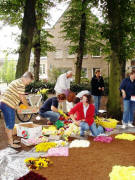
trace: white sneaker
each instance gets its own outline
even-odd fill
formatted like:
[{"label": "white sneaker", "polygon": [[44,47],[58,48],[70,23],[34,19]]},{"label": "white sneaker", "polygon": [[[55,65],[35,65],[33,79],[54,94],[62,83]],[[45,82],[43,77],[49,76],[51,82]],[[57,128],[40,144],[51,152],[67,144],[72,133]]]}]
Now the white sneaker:
[{"label": "white sneaker", "polygon": [[107,134],[103,133],[102,133],[97,136],[109,136]]},{"label": "white sneaker", "polygon": [[126,129],[126,125],[124,123],[121,128],[124,129]]},{"label": "white sneaker", "polygon": [[38,121],[41,119],[39,115],[36,117],[37,122]]},{"label": "white sneaker", "polygon": [[128,127],[132,127],[130,128],[135,127],[130,123],[128,123]]}]

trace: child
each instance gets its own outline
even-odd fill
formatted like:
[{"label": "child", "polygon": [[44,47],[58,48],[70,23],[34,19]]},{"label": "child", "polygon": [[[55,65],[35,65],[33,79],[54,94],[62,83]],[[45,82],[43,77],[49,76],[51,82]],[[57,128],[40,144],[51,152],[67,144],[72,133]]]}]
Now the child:
[{"label": "child", "polygon": [[[88,130],[90,130],[91,131],[93,136],[97,136],[101,134],[102,133],[104,133],[103,127],[100,126],[96,127],[96,124],[94,122],[95,108],[93,104],[92,103],[92,97],[93,96],[85,94],[87,95],[83,95],[82,102],[77,103],[71,110],[69,114],[70,114],[71,119],[75,122],[76,125],[80,126],[81,130],[80,128],[80,136],[83,137],[84,137],[84,132]],[[75,113],[77,117],[75,120]]]}]

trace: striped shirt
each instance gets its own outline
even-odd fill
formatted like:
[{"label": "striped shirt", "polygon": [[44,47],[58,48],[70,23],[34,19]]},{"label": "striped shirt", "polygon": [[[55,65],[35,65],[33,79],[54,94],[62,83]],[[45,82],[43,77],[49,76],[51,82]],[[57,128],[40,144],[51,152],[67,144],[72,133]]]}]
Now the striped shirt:
[{"label": "striped shirt", "polygon": [[13,81],[9,84],[9,85],[7,89],[3,95],[1,102],[2,102],[10,106],[11,108],[16,109],[19,103],[20,103],[20,99],[19,95],[24,95],[25,93],[25,86],[22,81],[22,79],[18,79]]}]

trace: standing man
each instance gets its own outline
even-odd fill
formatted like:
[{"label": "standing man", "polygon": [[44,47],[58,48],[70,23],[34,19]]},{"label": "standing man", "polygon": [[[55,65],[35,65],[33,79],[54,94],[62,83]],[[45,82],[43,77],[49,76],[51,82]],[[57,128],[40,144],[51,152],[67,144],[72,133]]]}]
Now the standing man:
[{"label": "standing man", "polygon": [[[70,91],[70,84],[73,72],[72,74],[72,71],[68,71],[67,73],[61,74],[58,78],[54,89],[56,92],[56,96],[60,94],[63,94],[64,93],[67,97]],[[66,109],[66,102],[63,102],[62,104],[62,108],[64,112],[68,111]]]},{"label": "standing man", "polygon": [[2,96],[2,98],[0,104],[0,109],[2,110],[4,117],[6,129],[5,128],[8,139],[8,144],[11,148],[15,148],[16,149],[21,147],[20,145],[16,145],[20,142],[18,141],[14,141],[13,138],[13,130],[15,122],[15,112],[20,102],[22,102],[28,108],[29,108],[25,95],[25,86],[26,86],[31,83],[34,78],[31,72],[27,72],[19,79],[15,80],[10,83],[7,89]]},{"label": "standing man", "polygon": [[121,94],[122,92],[123,102],[124,107],[123,116],[123,124],[122,128],[125,129],[127,125],[129,127],[134,127],[132,123],[133,123],[134,115],[133,117],[134,113],[135,99],[135,70],[132,70],[129,77],[124,79],[122,82],[120,86]]},{"label": "standing man", "polygon": [[92,94],[94,97],[95,111],[95,115],[98,115],[98,113],[100,105],[101,97],[104,90],[104,81],[102,75],[101,77],[101,73],[100,70],[96,70],[95,73],[95,74],[91,81]]}]

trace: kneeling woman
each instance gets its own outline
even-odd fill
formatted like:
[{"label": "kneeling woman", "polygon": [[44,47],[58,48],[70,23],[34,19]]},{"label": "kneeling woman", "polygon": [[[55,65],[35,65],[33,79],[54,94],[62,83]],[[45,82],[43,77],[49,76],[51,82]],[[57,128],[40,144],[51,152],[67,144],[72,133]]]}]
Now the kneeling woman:
[{"label": "kneeling woman", "polygon": [[[79,103],[74,106],[75,107],[71,109],[70,113],[69,113],[71,118],[76,124],[80,126],[81,130],[80,128],[80,136],[84,137],[84,131],[90,130],[91,131],[93,136],[98,136],[100,134],[104,133],[104,131],[102,127],[100,126],[96,127],[96,123],[95,125],[94,120],[95,109],[94,105],[92,103],[92,96],[90,95],[83,95],[82,102]],[[77,118],[75,120],[75,116],[76,114]]]},{"label": "kneeling woman", "polygon": [[60,94],[56,97],[53,97],[46,100],[42,107],[40,109],[39,113],[41,117],[45,118],[49,118],[50,122],[54,124],[55,124],[55,122],[59,119],[60,115],[58,111],[58,106],[60,102],[64,102],[66,99],[66,95],[64,94]]}]

